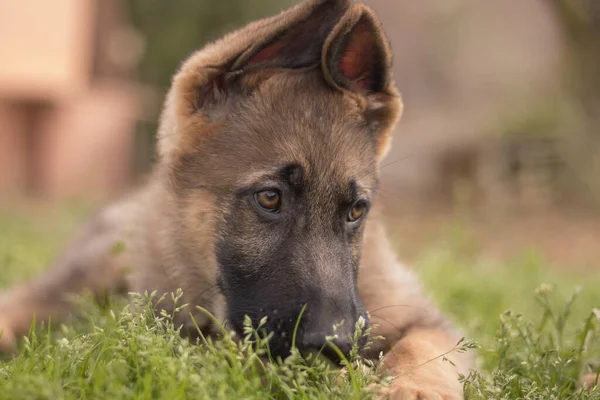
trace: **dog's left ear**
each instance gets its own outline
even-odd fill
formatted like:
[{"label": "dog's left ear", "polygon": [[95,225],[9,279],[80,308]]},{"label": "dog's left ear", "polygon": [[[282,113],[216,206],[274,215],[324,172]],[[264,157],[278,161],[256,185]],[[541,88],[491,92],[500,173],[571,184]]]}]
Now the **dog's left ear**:
[{"label": "dog's left ear", "polygon": [[402,103],[399,95],[391,79],[392,55],[389,43],[374,12],[366,6],[359,4],[353,7],[334,28],[324,45],[322,56],[322,67],[325,78],[329,84],[340,90],[354,94],[363,104],[367,121],[376,133],[378,154],[379,161],[386,155],[391,143],[392,131],[402,112]]}]

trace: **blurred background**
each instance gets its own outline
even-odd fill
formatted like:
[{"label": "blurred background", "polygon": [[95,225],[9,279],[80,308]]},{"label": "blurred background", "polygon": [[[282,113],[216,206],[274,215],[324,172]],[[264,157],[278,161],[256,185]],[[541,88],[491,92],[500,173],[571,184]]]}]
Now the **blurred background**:
[{"label": "blurred background", "polygon": [[[383,21],[395,53],[395,80],[403,95],[406,112],[396,131],[394,146],[383,167],[383,189],[380,197],[390,215],[388,226],[405,258],[415,257],[421,248],[457,224],[466,228],[478,253],[502,259],[532,248],[551,263],[598,271],[600,255],[600,2],[596,0],[367,0]],[[116,198],[143,180],[155,160],[154,137],[163,96],[178,65],[191,52],[228,31],[254,19],[273,14],[296,2],[291,0],[57,0],[0,0],[0,209],[11,210],[16,205],[54,206],[75,201],[93,204]]]}]

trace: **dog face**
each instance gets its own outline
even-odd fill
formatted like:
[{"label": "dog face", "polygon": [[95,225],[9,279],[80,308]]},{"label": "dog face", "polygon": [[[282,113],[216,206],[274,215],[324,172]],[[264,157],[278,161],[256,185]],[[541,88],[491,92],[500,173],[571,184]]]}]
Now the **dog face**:
[{"label": "dog face", "polygon": [[160,141],[161,161],[172,185],[172,193],[181,211],[180,241],[191,248],[201,235],[193,217],[199,208],[211,215],[210,233],[218,286],[226,299],[227,319],[236,331],[241,332],[245,314],[256,323],[264,316],[268,317],[266,329],[274,334],[270,343],[273,355],[288,354],[297,319],[304,305],[297,344],[302,349],[321,349],[335,325],[342,322],[336,343],[342,352],[350,351],[350,339],[358,318],[367,316],[357,291],[362,235],[377,184],[378,165],[389,144],[390,131],[400,113],[400,103],[389,77],[390,58],[388,45],[372,12],[362,5],[352,5],[347,1],[312,0],[274,18],[255,23],[193,56],[175,78],[163,117]]},{"label": "dog face", "polygon": [[[365,125],[358,122],[348,111],[350,107],[341,95],[324,87],[318,76],[319,70],[273,76],[256,89],[254,96],[230,114],[236,115],[224,130],[206,143],[207,154],[222,154],[217,151],[227,145],[229,153],[216,164],[203,168],[204,173],[212,176],[211,182],[219,182],[209,190],[216,195],[217,204],[222,204],[224,214],[216,228],[218,238],[215,248],[220,274],[220,284],[228,303],[229,318],[236,330],[242,330],[241,323],[245,314],[256,317],[268,316],[268,328],[278,337],[271,344],[274,352],[287,351],[296,319],[303,305],[308,304],[301,331],[303,340],[310,341],[330,333],[333,325],[343,319],[345,323],[340,333],[348,336],[339,342],[345,347],[358,316],[366,316],[356,288],[362,233],[376,184],[376,148]],[[313,329],[315,338],[307,339]]]}]

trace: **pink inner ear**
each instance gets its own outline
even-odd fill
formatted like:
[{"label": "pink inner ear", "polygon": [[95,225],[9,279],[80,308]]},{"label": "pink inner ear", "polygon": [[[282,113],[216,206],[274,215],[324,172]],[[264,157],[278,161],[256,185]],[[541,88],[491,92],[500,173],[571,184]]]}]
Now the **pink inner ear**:
[{"label": "pink inner ear", "polygon": [[248,64],[256,63],[271,60],[275,58],[281,50],[283,46],[281,42],[277,42],[266,47],[261,50],[255,55],[248,60]]},{"label": "pink inner ear", "polygon": [[360,78],[361,73],[360,64],[360,59],[361,55],[357,52],[351,49],[347,49],[340,62],[339,67],[340,71],[344,76],[350,80],[354,81]]},{"label": "pink inner ear", "polygon": [[375,48],[375,43],[376,39],[373,34],[368,25],[364,23],[359,23],[354,29],[338,65],[339,70],[341,74],[356,85],[363,90],[369,90],[373,83],[373,70],[377,55],[377,51]]}]

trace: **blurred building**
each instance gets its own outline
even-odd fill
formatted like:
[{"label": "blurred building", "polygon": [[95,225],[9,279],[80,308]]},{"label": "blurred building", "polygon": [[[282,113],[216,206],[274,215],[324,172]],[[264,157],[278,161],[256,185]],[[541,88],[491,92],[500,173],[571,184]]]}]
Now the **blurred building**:
[{"label": "blurred building", "polygon": [[134,68],[140,44],[124,23],[119,1],[103,0],[0,0],[0,197],[10,197],[17,194],[41,195],[53,198],[89,196],[105,197],[119,191],[130,183],[135,122],[143,116],[140,89],[128,81],[128,71]]}]

